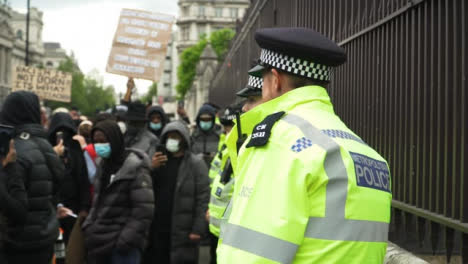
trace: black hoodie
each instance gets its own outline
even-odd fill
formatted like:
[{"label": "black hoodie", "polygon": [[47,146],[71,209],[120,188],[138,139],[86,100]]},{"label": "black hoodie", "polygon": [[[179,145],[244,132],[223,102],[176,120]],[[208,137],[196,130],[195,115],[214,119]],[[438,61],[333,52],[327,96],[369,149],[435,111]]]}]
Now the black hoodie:
[{"label": "black hoodie", "polygon": [[5,101],[3,105],[3,110],[1,116],[2,123],[8,125],[13,126],[17,126],[27,124],[41,124],[41,119],[40,106],[38,97],[34,93],[23,91],[19,91],[10,94]]},{"label": "black hoodie", "polygon": [[25,226],[17,226],[9,227],[9,239],[6,244],[9,250],[29,251],[30,250],[47,248],[52,247],[58,235],[58,223],[55,210],[57,202],[53,199],[59,186],[64,173],[64,166],[56,154],[47,140],[45,132],[40,124],[40,110],[38,97],[34,93],[21,91],[12,93],[6,98],[1,116],[2,122],[5,124],[14,126],[16,131],[15,142],[15,146],[17,153],[16,171],[19,177],[25,179],[25,185],[28,201],[28,209]]},{"label": "black hoodie", "polygon": [[[102,168],[102,174],[103,180],[100,182],[109,182],[110,175],[115,174],[122,166],[127,154],[125,151],[124,137],[119,127],[115,121],[107,120],[100,122],[96,124],[91,133],[93,142],[94,142],[94,133],[99,130],[99,131],[103,132],[111,146],[111,156],[107,159],[103,159]],[[107,184],[103,184],[104,188]]]},{"label": "black hoodie", "polygon": [[59,202],[76,212],[83,211],[88,211],[91,203],[90,190],[90,184],[86,164],[81,147],[77,141],[73,140],[73,136],[76,134],[76,130],[74,122],[68,113],[56,113],[52,118],[50,123],[48,139],[51,144],[55,145],[58,143],[56,138],[57,132],[63,132],[63,142],[65,149],[64,155],[61,158],[65,166],[64,178],[61,186],[59,190]]},{"label": "black hoodie", "polygon": [[[169,119],[165,112],[163,108],[159,106],[153,106],[149,108],[147,112],[147,119],[149,120],[148,125],[148,130],[153,133],[153,134],[159,138],[165,126],[168,124],[169,120]],[[162,128],[157,131],[152,130],[150,126],[150,122],[151,122],[150,116],[155,113],[157,113],[161,116]]]}]

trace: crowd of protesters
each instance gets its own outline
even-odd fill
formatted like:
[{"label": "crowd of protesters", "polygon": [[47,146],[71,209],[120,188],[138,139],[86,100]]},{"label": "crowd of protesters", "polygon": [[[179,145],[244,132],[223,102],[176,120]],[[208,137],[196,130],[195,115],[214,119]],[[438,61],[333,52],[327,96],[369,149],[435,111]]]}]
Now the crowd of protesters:
[{"label": "crowd of protesters", "polygon": [[[13,129],[10,135],[0,132],[2,144],[6,150],[1,154],[0,183],[0,263],[25,263],[48,264],[56,260],[54,247],[61,231],[69,254],[80,254],[66,257],[79,261],[73,263],[145,263],[199,263],[199,245],[210,239],[207,216],[210,189],[209,166],[218,150],[219,141],[223,130],[218,118],[216,106],[206,104],[201,107],[194,126],[190,126],[188,118],[184,115],[178,120],[171,121],[161,106],[147,106],[139,102],[125,101],[110,112],[100,113],[90,119],[80,115],[79,109],[58,108],[53,111],[40,106],[39,98],[31,92],[21,91],[11,93],[4,101],[0,115],[0,126]],[[70,250],[71,245],[84,250]]]}]

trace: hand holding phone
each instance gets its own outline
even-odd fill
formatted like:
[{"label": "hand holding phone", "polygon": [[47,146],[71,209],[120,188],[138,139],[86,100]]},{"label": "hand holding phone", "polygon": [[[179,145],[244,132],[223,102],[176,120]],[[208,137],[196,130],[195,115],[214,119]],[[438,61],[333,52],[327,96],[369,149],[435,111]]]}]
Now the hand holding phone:
[{"label": "hand holding phone", "polygon": [[155,169],[159,168],[166,165],[168,159],[167,155],[165,155],[161,152],[156,152],[152,158],[152,168]]}]

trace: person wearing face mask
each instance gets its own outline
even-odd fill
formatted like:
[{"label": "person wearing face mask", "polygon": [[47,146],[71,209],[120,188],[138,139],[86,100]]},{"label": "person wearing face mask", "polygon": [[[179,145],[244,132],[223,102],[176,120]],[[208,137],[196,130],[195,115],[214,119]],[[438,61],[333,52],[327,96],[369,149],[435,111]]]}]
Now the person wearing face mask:
[{"label": "person wearing face mask", "polygon": [[215,123],[216,113],[216,109],[209,105],[205,103],[200,109],[197,116],[196,121],[197,126],[192,135],[192,149],[193,153],[198,154],[202,154],[207,166],[210,164],[215,155],[218,150],[218,146],[220,138],[219,132],[216,130]]},{"label": "person wearing face mask", "polygon": [[166,154],[158,151],[153,158],[152,165],[155,170],[154,179],[154,189],[156,206],[149,247],[145,255],[145,264],[158,263],[168,263],[172,264],[187,263],[197,263],[199,243],[202,237],[206,235],[207,230],[205,218],[209,196],[209,185],[208,170],[201,158],[190,151],[190,137],[188,128],[180,120],[167,124],[161,135],[161,141],[164,145]]},{"label": "person wearing face mask", "polygon": [[146,247],[146,242],[153,217],[154,201],[152,182],[150,174],[150,161],[145,153],[137,149],[125,148],[123,136],[117,123],[113,121],[103,121],[98,123],[92,131],[92,136],[97,154],[102,160],[96,176],[95,189],[95,195],[90,213],[82,225],[88,255],[87,264],[99,264],[103,263],[114,264],[120,263],[139,264],[142,252]]},{"label": "person wearing face mask", "polygon": [[165,126],[169,121],[169,119],[166,114],[163,108],[159,106],[151,106],[147,111],[148,127],[149,131],[153,133],[156,137],[160,138],[160,136]]},{"label": "person wearing face mask", "polygon": [[126,133],[124,134],[125,146],[141,150],[147,154],[150,158],[154,155],[157,146],[159,142],[158,138],[152,133],[146,125],[147,121],[146,110],[146,106],[139,102],[132,102],[128,104],[128,110],[125,116],[126,122]]},{"label": "person wearing face mask", "polygon": [[48,140],[53,145],[57,145],[61,140],[65,150],[60,157],[65,167],[62,184],[59,189],[58,213],[60,218],[60,224],[64,232],[64,240],[66,244],[76,219],[67,214],[69,209],[77,214],[86,216],[90,206],[91,201],[90,192],[90,185],[86,163],[83,154],[82,149],[79,142],[73,139],[76,133],[76,129],[70,115],[66,113],[57,113],[51,118]]}]

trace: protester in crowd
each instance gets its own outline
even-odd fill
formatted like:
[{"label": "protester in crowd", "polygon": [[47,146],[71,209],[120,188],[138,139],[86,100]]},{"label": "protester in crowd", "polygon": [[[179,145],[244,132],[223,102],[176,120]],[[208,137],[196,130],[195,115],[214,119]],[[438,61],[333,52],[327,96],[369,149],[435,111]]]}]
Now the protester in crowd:
[{"label": "protester in crowd", "polygon": [[96,114],[94,120],[93,124],[95,125],[100,122],[102,121],[109,120],[115,121],[117,119],[112,114],[103,112],[105,113],[100,113]]},{"label": "protester in crowd", "polygon": [[200,109],[197,116],[196,123],[197,127],[192,134],[192,149],[193,153],[198,154],[203,154],[203,157],[207,165],[209,165],[214,157],[214,156],[218,150],[218,145],[220,137],[218,132],[215,130],[215,126],[216,110],[211,106],[205,103]]},{"label": "protester in crowd", "polygon": [[87,215],[90,205],[90,183],[88,177],[88,172],[80,143],[72,138],[77,134],[74,122],[69,114],[63,113],[56,113],[51,119],[48,138],[51,145],[59,144],[61,140],[65,150],[60,157],[65,167],[65,170],[62,184],[59,189],[59,207],[64,207],[71,210],[72,212],[65,210],[59,210],[60,218],[60,224],[64,232],[64,240],[66,244],[76,219],[69,214],[75,213],[84,217]]},{"label": "protester in crowd", "polygon": [[76,135],[72,138],[79,143],[83,152],[86,165],[88,172],[88,177],[91,184],[94,182],[94,177],[96,169],[95,160],[97,156],[91,138],[91,132],[93,125],[92,121],[86,120],[81,123],[78,128],[78,135]]},{"label": "protester in crowd", "polygon": [[208,102],[204,104],[211,106],[215,111],[215,118],[214,129],[218,134],[222,134],[223,133],[223,129],[222,125],[220,121],[220,118],[222,114],[221,111],[221,107],[216,104],[215,104],[211,102]]},{"label": "protester in crowd", "polygon": [[158,138],[152,133],[148,129],[146,125],[147,121],[145,105],[139,102],[132,102],[128,104],[128,110],[126,114],[126,121],[125,146],[141,150],[147,154],[151,158],[155,153],[158,142]]},{"label": "protester in crowd", "polygon": [[67,108],[63,107],[58,107],[60,108],[56,108],[52,113],[52,116],[56,114],[57,113],[69,113],[69,110]]},{"label": "protester in crowd", "polygon": [[123,135],[124,133],[124,136],[127,130],[126,119],[126,114],[128,110],[128,106],[126,105],[117,105],[114,110],[114,116],[116,117],[116,121],[120,128]]},{"label": "protester in crowd", "polygon": [[92,136],[96,151],[102,160],[95,184],[95,195],[90,213],[82,225],[88,253],[88,264],[101,264],[105,263],[114,264],[118,263],[139,264],[141,253],[145,248],[151,223],[153,217],[154,201],[152,182],[150,175],[150,160],[142,151],[135,149],[124,149],[124,139],[119,127],[115,121],[103,121],[96,124],[92,131]]},{"label": "protester in crowd", "polygon": [[41,107],[41,124],[43,127],[43,128],[47,130],[49,125],[49,118],[50,108],[49,111],[45,107]]},{"label": "protester in crowd", "polygon": [[20,91],[11,93],[6,99],[0,116],[3,124],[14,126],[16,131],[15,144],[17,155],[16,172],[20,178],[24,180],[28,199],[28,210],[24,226],[14,226],[9,231],[10,236],[4,247],[8,252],[8,259],[9,263],[42,264],[50,264],[54,248],[54,244],[58,236],[58,230],[59,224],[56,217],[56,205],[54,197],[64,174],[64,166],[47,140],[47,136],[41,124],[41,116],[38,96],[30,92]]},{"label": "protester in crowd", "polygon": [[75,126],[76,127],[78,127],[82,120],[81,121],[79,109],[76,107],[71,107],[71,109],[69,113],[72,119]]},{"label": "protester in crowd", "polygon": [[185,109],[183,105],[183,101],[178,102],[177,113],[179,116],[180,120],[185,122],[188,125],[190,125],[190,120]]},{"label": "protester in crowd", "polygon": [[198,243],[207,231],[206,222],[204,218],[209,197],[209,187],[208,170],[202,159],[190,151],[190,140],[189,131],[185,124],[180,121],[168,123],[161,134],[161,141],[165,148],[164,152],[157,152],[152,161],[152,166],[156,171],[154,181],[154,191],[157,205],[150,240],[150,246],[147,251],[144,264],[160,263],[183,264],[198,263]]},{"label": "protester in crowd", "polygon": [[90,136],[93,124],[91,121],[85,120],[86,121],[82,121],[78,127],[78,135],[80,135],[84,138],[86,145],[91,144],[91,136]]},{"label": "protester in crowd", "polygon": [[[9,254],[4,249],[4,243],[8,240],[9,230],[23,225],[27,216],[27,196],[24,184],[24,180],[16,174],[16,151],[13,140],[10,140],[8,154],[0,154],[0,162],[1,160],[0,169],[0,263],[4,264],[8,264],[6,254]],[[2,145],[9,142],[1,142]]]},{"label": "protester in crowd", "polygon": [[152,106],[147,110],[148,128],[157,138],[160,138],[162,132],[164,128],[169,121],[169,119],[166,114],[163,108],[159,106]]}]

